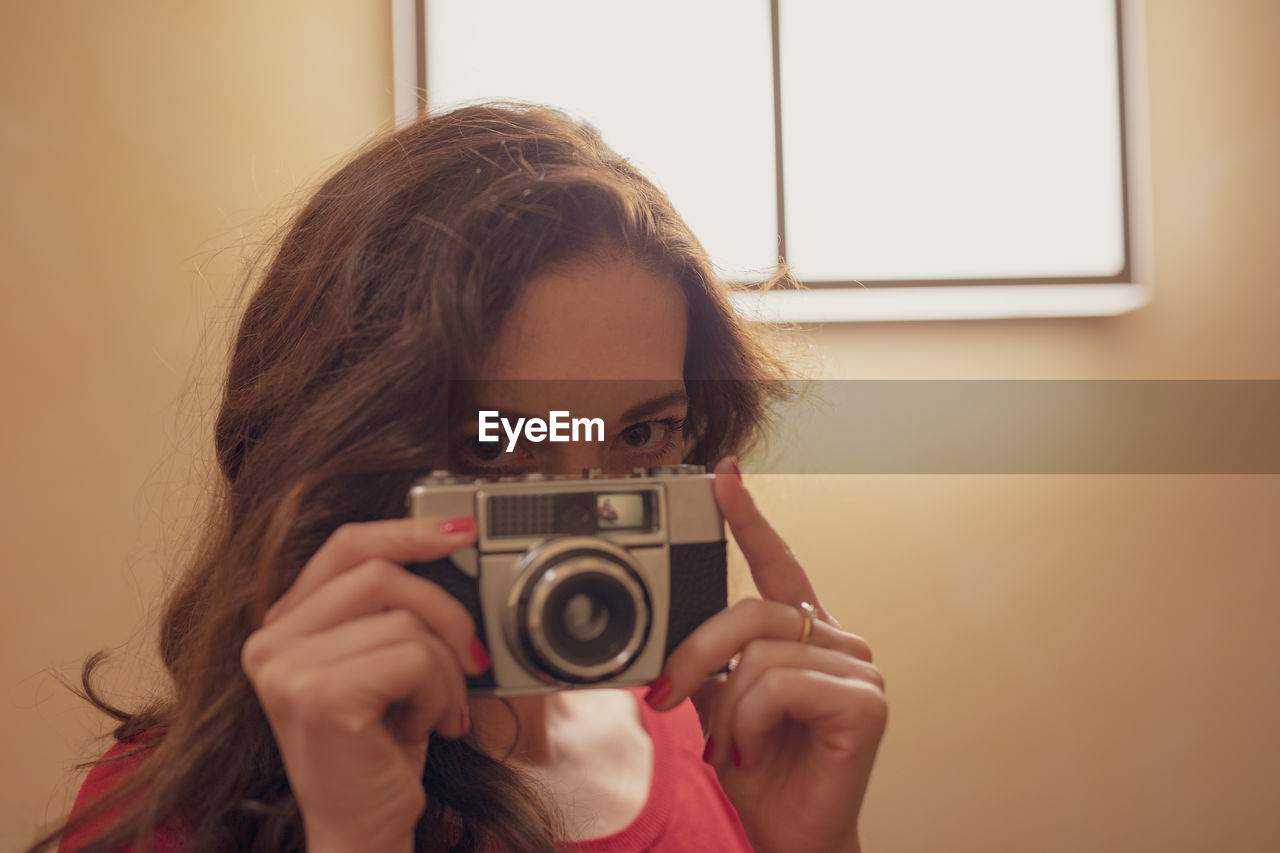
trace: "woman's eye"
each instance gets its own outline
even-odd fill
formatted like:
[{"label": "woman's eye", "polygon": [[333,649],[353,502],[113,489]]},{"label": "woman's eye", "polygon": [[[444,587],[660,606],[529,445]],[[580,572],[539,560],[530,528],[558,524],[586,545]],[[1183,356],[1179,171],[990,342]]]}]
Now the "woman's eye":
[{"label": "woman's eye", "polygon": [[630,447],[638,449],[646,449],[659,431],[656,427],[664,426],[653,422],[641,422],[631,426],[621,432],[620,437],[624,444]]},{"label": "woman's eye", "polygon": [[518,473],[517,469],[526,465],[530,457],[528,451],[522,447],[517,447],[508,453],[503,441],[480,441],[478,435],[458,440],[450,454],[449,468],[460,472],[481,475]]},{"label": "woman's eye", "polygon": [[482,462],[491,462],[496,460],[502,456],[503,450],[502,441],[482,441],[477,437],[469,442],[468,449],[473,458]]},{"label": "woman's eye", "polygon": [[684,423],[684,418],[679,419],[653,420],[637,423],[623,430],[619,435],[619,442],[629,450],[665,452],[674,436],[682,430]]}]

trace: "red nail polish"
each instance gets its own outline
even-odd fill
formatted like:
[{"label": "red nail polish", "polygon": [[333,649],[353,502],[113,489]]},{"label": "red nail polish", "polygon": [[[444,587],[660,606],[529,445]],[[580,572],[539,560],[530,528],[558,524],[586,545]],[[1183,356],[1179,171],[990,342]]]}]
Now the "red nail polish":
[{"label": "red nail polish", "polygon": [[741,753],[736,745],[732,748],[732,763],[735,768],[740,768],[742,763]]},{"label": "red nail polish", "polygon": [[439,526],[440,532],[446,534],[455,534],[469,532],[473,530],[475,526],[474,518],[470,516],[461,516],[441,522]]},{"label": "red nail polish", "polygon": [[645,695],[644,699],[651,707],[655,707],[660,704],[668,698],[672,690],[673,685],[670,677],[664,674],[652,683]]},{"label": "red nail polish", "polygon": [[491,662],[486,650],[483,645],[477,637],[473,637],[470,646],[469,652],[475,664],[483,671],[487,670],[491,667]]},{"label": "red nail polish", "polygon": [[701,759],[706,763],[711,764],[714,754],[714,742],[712,738],[708,736]]},{"label": "red nail polish", "polygon": [[741,481],[742,479],[742,474],[737,461],[736,457],[730,455],[729,459],[731,466],[736,477]]}]

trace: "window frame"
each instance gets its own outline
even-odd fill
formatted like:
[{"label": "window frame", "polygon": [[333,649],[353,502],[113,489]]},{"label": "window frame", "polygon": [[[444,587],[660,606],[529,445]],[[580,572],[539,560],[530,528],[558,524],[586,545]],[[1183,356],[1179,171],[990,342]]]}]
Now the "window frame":
[{"label": "window frame", "polygon": [[[1144,0],[1115,0],[1119,58],[1120,144],[1125,263],[1117,274],[1105,277],[830,281],[807,282],[803,290],[744,291],[733,296],[738,309],[753,320],[789,323],[940,320],[1110,316],[1132,311],[1148,303],[1152,297],[1154,266],[1152,248]],[[426,0],[391,0],[393,36],[393,91],[397,126],[418,118],[426,107],[422,95],[426,90]],[[783,189],[779,21],[779,0],[770,0],[772,45],[774,120],[779,242],[785,256],[785,222]]]}]

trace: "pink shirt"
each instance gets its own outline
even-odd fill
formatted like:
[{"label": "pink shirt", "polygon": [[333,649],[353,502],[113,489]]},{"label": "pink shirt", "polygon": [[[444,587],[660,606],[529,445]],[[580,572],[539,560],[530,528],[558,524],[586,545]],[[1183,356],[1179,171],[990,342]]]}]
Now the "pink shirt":
[{"label": "pink shirt", "polygon": [[649,850],[665,853],[714,853],[752,850],[734,808],[723,792],[713,769],[701,759],[704,744],[696,711],[688,699],[670,711],[659,713],[640,700],[637,692],[641,720],[654,745],[654,766],[649,797],[639,815],[624,829],[604,837],[573,843],[565,847],[578,853],[630,853]]},{"label": "pink shirt", "polygon": [[[658,713],[640,699],[640,691],[634,691],[642,722],[654,745],[653,772],[649,796],[640,813],[628,826],[608,836],[563,844],[565,850],[577,853],[635,853],[640,850],[661,853],[749,853],[751,849],[736,812],[722,790],[712,768],[701,760],[703,741],[696,712],[688,699],[669,712]],[[107,792],[146,756],[146,751],[124,760],[93,767],[77,797],[73,813],[81,810],[91,801]],[[110,823],[109,815],[84,830],[62,840],[59,853],[71,853]],[[183,846],[176,833],[162,827],[155,835],[155,853],[182,853]],[[130,742],[116,744],[105,757],[114,758],[145,741],[152,733],[144,733]]]}]

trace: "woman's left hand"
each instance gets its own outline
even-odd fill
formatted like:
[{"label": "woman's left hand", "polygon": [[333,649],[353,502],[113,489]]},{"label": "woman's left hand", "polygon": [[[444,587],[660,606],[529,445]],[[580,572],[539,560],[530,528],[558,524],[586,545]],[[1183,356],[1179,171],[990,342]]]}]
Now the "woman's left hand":
[{"label": "woman's left hand", "polygon": [[[746,599],[707,620],[676,648],[647,698],[655,708],[666,710],[691,694],[708,737],[704,758],[713,765],[754,846],[760,851],[858,851],[858,817],[887,717],[883,678],[871,661],[870,647],[859,637],[842,631],[822,608],[801,565],[753,503],[732,458],[717,465],[714,488],[718,505],[747,560],[762,599]],[[812,603],[817,612],[807,643],[800,642],[806,620],[799,604]],[[709,677],[740,655],[731,674]]]}]

